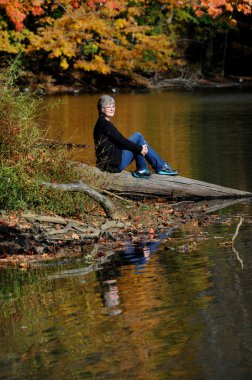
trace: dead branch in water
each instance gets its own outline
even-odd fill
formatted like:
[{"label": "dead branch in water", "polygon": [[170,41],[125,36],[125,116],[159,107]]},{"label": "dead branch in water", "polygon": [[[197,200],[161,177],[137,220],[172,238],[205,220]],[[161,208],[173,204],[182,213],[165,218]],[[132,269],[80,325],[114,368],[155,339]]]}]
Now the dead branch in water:
[{"label": "dead branch in water", "polygon": [[244,218],[242,217],[240,217],[240,220],[237,226],[235,233],[232,238],[232,243],[234,246],[234,242],[236,238],[238,235],[239,230],[244,220]]},{"label": "dead branch in water", "polygon": [[68,149],[72,149],[76,148],[83,149],[94,147],[83,144],[77,143],[63,142],[51,139],[44,138],[39,140],[39,145],[44,146],[46,146],[50,148],[65,147]]},{"label": "dead branch in water", "polygon": [[236,230],[232,238],[232,248],[234,252],[236,255],[237,259],[240,263],[243,270],[244,265],[243,264],[243,260],[240,258],[239,253],[236,249],[234,245],[235,239],[237,238],[239,231],[240,228],[244,220],[244,218],[242,217],[240,217],[240,220],[236,228]]}]

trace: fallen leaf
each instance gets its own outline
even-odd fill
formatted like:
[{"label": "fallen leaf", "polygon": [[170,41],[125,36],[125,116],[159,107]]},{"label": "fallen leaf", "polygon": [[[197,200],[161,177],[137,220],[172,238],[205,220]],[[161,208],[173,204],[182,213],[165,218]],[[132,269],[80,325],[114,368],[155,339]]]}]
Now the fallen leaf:
[{"label": "fallen leaf", "polygon": [[29,263],[27,262],[20,262],[19,265],[19,267],[23,269],[27,269],[29,267]]},{"label": "fallen leaf", "polygon": [[74,232],[71,236],[72,239],[80,239],[79,235],[78,235],[75,233]]},{"label": "fallen leaf", "polygon": [[22,224],[19,226],[21,230],[22,229],[30,229],[31,228],[31,224],[29,223],[25,223],[23,224]]}]

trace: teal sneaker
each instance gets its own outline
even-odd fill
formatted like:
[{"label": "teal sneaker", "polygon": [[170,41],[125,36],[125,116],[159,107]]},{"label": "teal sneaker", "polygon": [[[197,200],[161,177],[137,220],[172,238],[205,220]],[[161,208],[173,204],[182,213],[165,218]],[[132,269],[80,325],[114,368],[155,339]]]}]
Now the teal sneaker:
[{"label": "teal sneaker", "polygon": [[162,169],[158,170],[156,170],[156,173],[160,175],[172,175],[170,176],[178,175],[178,171],[174,170],[167,162]]},{"label": "teal sneaker", "polygon": [[151,175],[151,172],[147,169],[146,169],[142,171],[136,170],[132,172],[132,175],[134,178],[149,179]]}]

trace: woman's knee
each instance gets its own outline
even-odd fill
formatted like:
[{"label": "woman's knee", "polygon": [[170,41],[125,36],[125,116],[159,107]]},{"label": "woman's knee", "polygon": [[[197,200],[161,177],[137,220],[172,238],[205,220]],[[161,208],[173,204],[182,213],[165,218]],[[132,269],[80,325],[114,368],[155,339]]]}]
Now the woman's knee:
[{"label": "woman's knee", "polygon": [[140,138],[144,139],[143,135],[139,132],[136,132],[135,135],[139,138]]},{"label": "woman's knee", "polygon": [[139,132],[138,132],[134,133],[134,134],[130,136],[130,140],[133,141],[138,142],[136,141],[144,142],[144,138],[142,134]]}]

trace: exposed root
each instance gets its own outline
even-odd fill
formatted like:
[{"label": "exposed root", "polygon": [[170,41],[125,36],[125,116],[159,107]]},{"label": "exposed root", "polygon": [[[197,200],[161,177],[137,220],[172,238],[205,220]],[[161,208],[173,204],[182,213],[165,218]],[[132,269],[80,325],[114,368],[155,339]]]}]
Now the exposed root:
[{"label": "exposed root", "polygon": [[93,188],[87,185],[80,181],[76,183],[64,184],[56,184],[52,183],[42,182],[43,185],[49,187],[56,189],[59,189],[64,191],[77,192],[82,192],[86,194],[92,198],[96,201],[102,206],[108,217],[113,218],[115,212],[115,208],[113,204],[108,198],[97,191]]}]

